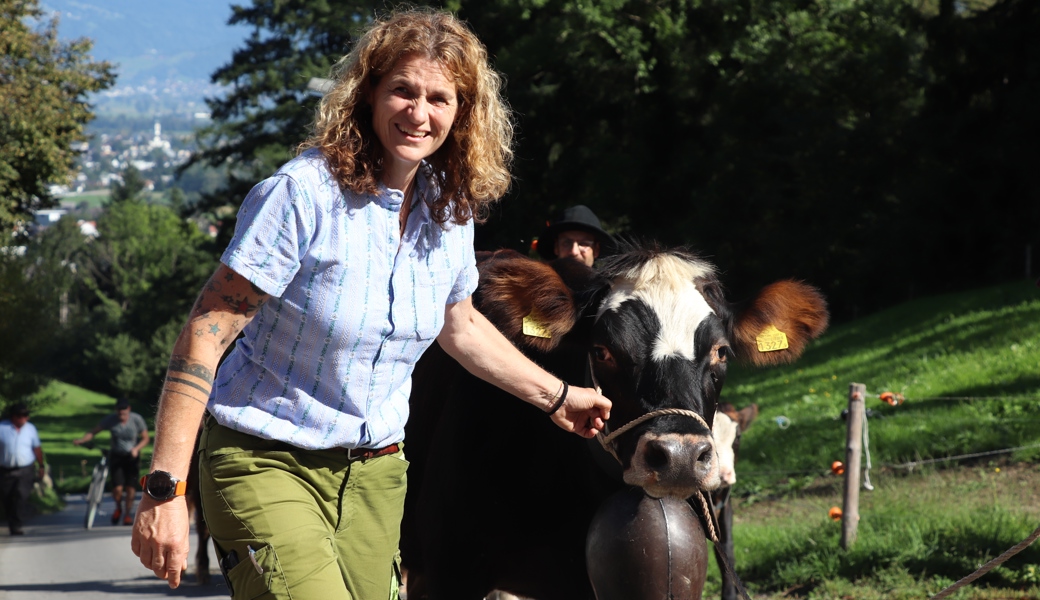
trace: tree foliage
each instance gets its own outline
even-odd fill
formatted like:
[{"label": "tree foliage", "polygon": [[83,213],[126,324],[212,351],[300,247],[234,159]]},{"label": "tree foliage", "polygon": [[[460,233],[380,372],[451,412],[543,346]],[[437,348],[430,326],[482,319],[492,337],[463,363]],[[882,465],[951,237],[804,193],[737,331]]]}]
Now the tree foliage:
[{"label": "tree foliage", "polygon": [[15,223],[30,218],[32,211],[51,205],[48,184],[65,182],[72,170],[76,156],[71,145],[84,139],[84,126],[93,116],[86,98],[89,93],[105,89],[113,84],[115,78],[110,63],[92,61],[89,54],[92,43],[87,38],[65,43],[57,39],[57,18],[45,22],[37,0],[0,0],[0,144],[0,228],[9,232]]},{"label": "tree foliage", "polygon": [[201,233],[195,224],[182,218],[169,207],[150,204],[131,198],[108,206],[97,222],[99,235],[79,258],[79,282],[83,289],[84,303],[81,308],[89,319],[81,324],[84,338],[88,340],[79,372],[92,389],[108,390],[136,397],[155,397],[175,338],[189,312],[196,295],[216,266],[210,240]]},{"label": "tree foliage", "polygon": [[57,312],[56,297],[50,294],[51,290],[32,281],[30,260],[16,252],[13,245],[8,245],[0,256],[0,339],[5,340],[0,346],[0,408],[14,401],[19,400],[36,391],[44,381],[38,360],[57,320],[48,316],[47,311]]},{"label": "tree foliage", "polygon": [[[609,228],[630,235],[692,245],[717,261],[738,298],[771,279],[794,276],[812,281],[826,291],[840,319],[912,296],[1020,276],[1024,249],[1040,247],[1034,143],[1040,119],[1030,107],[1037,93],[1037,3],[1024,0],[974,2],[890,0],[775,0],[770,2],[715,0],[447,0],[443,5],[471,24],[506,77],[508,98],[519,119],[515,185],[477,236],[478,246],[525,248],[553,212],[578,202],[592,206]],[[322,0],[255,0],[249,8],[237,8],[232,22],[253,24],[254,36],[214,78],[233,87],[225,97],[210,101],[216,121],[204,159],[235,168],[238,188],[221,199],[237,201],[254,182],[274,170],[306,134],[315,99],[303,90],[308,77],[319,76],[347,49],[351,33],[372,14],[373,6],[362,1],[334,7]]]},{"label": "tree foliage", "polygon": [[22,246],[15,246],[11,234],[0,235],[0,340],[5,340],[0,346],[0,406],[13,401],[24,401],[51,377],[56,376],[55,359],[62,354],[61,347],[69,312],[76,274],[75,263],[85,243],[75,222],[67,219],[60,221],[42,235],[36,236]]},{"label": "tree foliage", "polygon": [[348,52],[352,38],[383,2],[356,0],[332,3],[327,0],[254,0],[251,6],[234,6],[229,25],[249,25],[254,28],[243,47],[235,51],[230,62],[213,73],[212,81],[229,87],[225,96],[207,99],[215,124],[199,132],[201,150],[186,167],[201,162],[227,170],[228,184],[217,191],[206,195],[197,209],[202,212],[232,203],[237,206],[257,180],[269,175],[294,154],[294,149],[307,136],[319,96],[306,88],[311,77],[326,78],[334,62]]},{"label": "tree foliage", "polygon": [[127,201],[141,201],[146,187],[146,183],[144,178],[139,170],[131,164],[121,173],[121,181],[113,181],[110,192],[109,201],[113,203],[119,203]]}]

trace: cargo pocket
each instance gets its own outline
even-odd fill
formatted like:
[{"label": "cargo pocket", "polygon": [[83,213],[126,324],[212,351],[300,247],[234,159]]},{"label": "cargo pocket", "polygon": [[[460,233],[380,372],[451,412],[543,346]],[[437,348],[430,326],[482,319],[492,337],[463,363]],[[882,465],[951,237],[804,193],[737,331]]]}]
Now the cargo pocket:
[{"label": "cargo pocket", "polygon": [[233,597],[237,600],[252,600],[264,597],[271,598],[289,598],[288,592],[284,577],[275,550],[269,546],[264,546],[256,550],[251,559],[247,551],[244,556],[238,558],[238,563],[226,572],[229,586],[233,591]]}]

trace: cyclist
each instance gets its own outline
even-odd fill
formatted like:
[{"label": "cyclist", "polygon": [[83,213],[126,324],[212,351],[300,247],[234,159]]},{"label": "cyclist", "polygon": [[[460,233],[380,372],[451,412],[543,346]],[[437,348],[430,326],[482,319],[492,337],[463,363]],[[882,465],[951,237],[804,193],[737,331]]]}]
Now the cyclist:
[{"label": "cyclist", "polygon": [[102,419],[95,428],[86,433],[83,437],[73,441],[74,445],[80,445],[91,441],[98,432],[108,430],[111,434],[111,443],[109,461],[112,484],[112,494],[116,507],[111,519],[113,525],[118,524],[121,518],[124,525],[132,525],[137,481],[140,475],[140,452],[150,441],[147,425],[143,417],[131,411],[129,400],[120,397],[115,406],[115,412]]}]

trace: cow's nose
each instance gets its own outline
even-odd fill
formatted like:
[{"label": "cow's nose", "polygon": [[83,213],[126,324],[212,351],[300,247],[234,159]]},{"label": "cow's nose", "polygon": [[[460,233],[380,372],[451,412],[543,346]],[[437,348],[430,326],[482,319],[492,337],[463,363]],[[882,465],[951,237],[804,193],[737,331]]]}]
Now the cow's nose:
[{"label": "cow's nose", "polygon": [[672,496],[686,498],[698,490],[715,489],[719,484],[719,471],[714,448],[710,438],[685,434],[664,434],[643,437],[638,444],[630,466],[625,470],[624,479],[627,484],[641,486],[652,497]]},{"label": "cow's nose", "polygon": [[648,467],[656,471],[667,471],[677,459],[687,463],[686,457],[693,458],[694,468],[705,468],[711,463],[713,456],[713,449],[711,443],[707,441],[702,441],[692,444],[684,443],[680,440],[667,438],[650,440],[646,445],[645,453],[645,460]]},{"label": "cow's nose", "polygon": [[712,445],[709,441],[702,441],[693,445],[691,452],[696,458],[696,464],[698,468],[707,468],[712,462],[714,455],[714,449]]}]

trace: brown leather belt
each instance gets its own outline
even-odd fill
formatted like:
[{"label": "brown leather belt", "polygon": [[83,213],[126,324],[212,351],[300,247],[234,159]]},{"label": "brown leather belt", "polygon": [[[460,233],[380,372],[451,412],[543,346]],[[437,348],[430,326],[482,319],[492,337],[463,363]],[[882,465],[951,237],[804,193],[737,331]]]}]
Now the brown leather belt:
[{"label": "brown leather belt", "polygon": [[366,460],[377,457],[395,453],[399,451],[399,444],[396,443],[385,447],[376,449],[359,448],[347,450],[347,459],[353,461],[358,460]]}]

